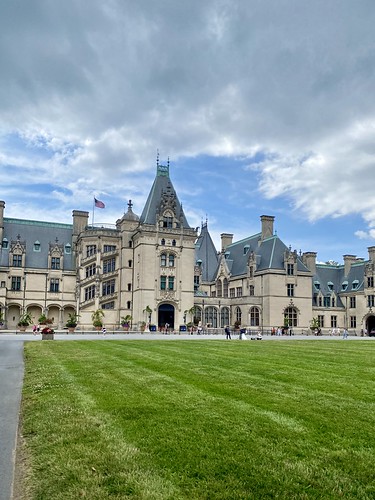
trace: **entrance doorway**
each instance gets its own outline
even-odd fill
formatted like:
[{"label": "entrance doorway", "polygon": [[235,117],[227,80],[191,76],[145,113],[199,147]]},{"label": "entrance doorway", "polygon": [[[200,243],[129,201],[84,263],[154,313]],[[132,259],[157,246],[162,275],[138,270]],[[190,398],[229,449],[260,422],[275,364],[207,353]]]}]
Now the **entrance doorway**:
[{"label": "entrance doorway", "polygon": [[158,313],[158,326],[163,328],[164,327],[166,323],[168,323],[170,328],[174,328],[174,315],[175,309],[173,305],[171,304],[162,304],[159,306]]},{"label": "entrance doorway", "polygon": [[369,335],[372,329],[373,331],[375,328],[375,316],[373,315],[371,315],[367,317],[366,324],[366,328]]}]

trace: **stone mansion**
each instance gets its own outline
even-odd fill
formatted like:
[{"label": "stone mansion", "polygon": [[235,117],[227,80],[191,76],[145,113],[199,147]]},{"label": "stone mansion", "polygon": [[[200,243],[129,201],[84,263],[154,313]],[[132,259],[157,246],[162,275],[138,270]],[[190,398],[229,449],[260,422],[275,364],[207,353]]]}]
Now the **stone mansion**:
[{"label": "stone mansion", "polygon": [[344,254],[342,265],[318,264],[315,252],[298,253],[285,245],[274,231],[274,216],[261,215],[259,232],[239,241],[233,241],[233,233],[221,234],[221,250],[215,248],[206,223],[199,228],[190,227],[170,178],[169,167],[157,164],[156,176],[141,215],[135,215],[131,201],[125,214],[112,225],[89,225],[88,211],[73,210],[72,224],[65,224],[4,217],[5,201],[0,201],[0,316],[4,328],[15,330],[21,314],[28,311],[36,323],[42,313],[52,320],[54,328],[63,329],[70,313],[78,313],[80,330],[93,330],[91,314],[102,308],[107,329],[120,329],[121,318],[128,315],[132,318],[132,330],[139,330],[144,322],[157,328],[167,325],[177,330],[188,323],[201,321],[202,325],[215,329],[237,322],[243,326],[265,331],[275,327],[288,325],[297,332],[308,331],[313,318],[317,318],[323,331],[346,327],[356,333],[375,328],[375,246],[368,248],[368,260]]}]

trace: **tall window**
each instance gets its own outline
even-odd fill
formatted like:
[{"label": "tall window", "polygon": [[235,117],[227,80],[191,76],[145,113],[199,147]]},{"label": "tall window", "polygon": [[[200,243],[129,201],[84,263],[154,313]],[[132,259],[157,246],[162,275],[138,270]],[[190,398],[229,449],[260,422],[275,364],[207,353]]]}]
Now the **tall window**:
[{"label": "tall window", "polygon": [[89,257],[96,254],[96,245],[87,245],[86,250],[86,257]]},{"label": "tall window", "polygon": [[103,281],[102,288],[102,295],[104,296],[112,294],[115,292],[115,281],[116,280],[112,279],[104,282]]},{"label": "tall window", "polygon": [[370,276],[372,277],[368,277],[367,280],[367,287],[372,288],[374,287],[374,277]]},{"label": "tall window", "polygon": [[174,276],[169,276],[168,279],[168,289],[170,290],[174,290]]},{"label": "tall window", "polygon": [[337,316],[331,316],[331,328],[336,328],[337,326]]},{"label": "tall window", "polygon": [[22,267],[22,255],[16,254],[14,254],[13,257],[12,265],[15,267]]},{"label": "tall window", "polygon": [[287,266],[287,274],[290,275],[294,275],[294,264],[290,263],[288,263]]},{"label": "tall window", "polygon": [[175,263],[175,258],[174,254],[169,254],[168,263],[169,267],[174,267]]},{"label": "tall window", "polygon": [[375,296],[373,295],[368,295],[367,298],[367,306],[370,307],[374,307],[375,302],[374,298]]},{"label": "tall window", "polygon": [[115,271],[116,265],[116,258],[114,257],[106,259],[103,260],[103,274],[109,273]]},{"label": "tall window", "polygon": [[220,279],[216,281],[216,287],[217,297],[222,297],[222,283]]},{"label": "tall window", "polygon": [[11,282],[11,290],[16,291],[22,290],[21,289],[21,277],[17,276],[18,277],[12,277]]},{"label": "tall window", "polygon": [[236,307],[235,312],[236,321],[240,323],[241,324],[242,319],[242,315],[241,308],[240,307]]},{"label": "tall window", "polygon": [[220,313],[220,326],[223,327],[227,325],[229,325],[229,308],[225,307],[222,307]]},{"label": "tall window", "polygon": [[60,269],[60,257],[52,257],[51,260],[51,269],[55,269],[56,270]]},{"label": "tall window", "polygon": [[229,294],[230,298],[234,298],[235,296],[235,288],[230,288],[229,290]]},{"label": "tall window", "polygon": [[166,266],[167,256],[165,253],[162,253],[160,257],[160,263],[161,267],[165,267]]},{"label": "tall window", "polygon": [[355,328],[357,327],[356,316],[350,316],[350,326],[351,328]]},{"label": "tall window", "polygon": [[242,287],[237,287],[236,290],[236,296],[238,297],[242,297]]},{"label": "tall window", "polygon": [[256,307],[252,307],[250,310],[250,325],[253,326],[259,326],[260,322],[260,320],[259,309]]},{"label": "tall window", "polygon": [[356,298],[355,296],[351,296],[350,299],[350,308],[355,308],[356,306]]},{"label": "tall window", "polygon": [[294,284],[287,284],[287,296],[290,297],[294,297]]},{"label": "tall window", "polygon": [[284,317],[285,319],[288,323],[289,327],[296,327],[297,325],[297,310],[293,307],[288,307],[284,312]]},{"label": "tall window", "polygon": [[254,296],[255,292],[255,288],[254,285],[250,285],[249,288],[249,294],[250,296]]},{"label": "tall window", "polygon": [[51,279],[50,282],[50,292],[54,292],[55,293],[59,292],[59,279]]},{"label": "tall window", "polygon": [[330,307],[331,305],[331,297],[329,296],[324,296],[324,307]]},{"label": "tall window", "polygon": [[90,300],[94,298],[95,298],[95,285],[92,285],[85,288],[85,301]]},{"label": "tall window", "polygon": [[324,326],[324,316],[322,315],[318,315],[318,321],[319,327],[323,328]]},{"label": "tall window", "polygon": [[227,278],[224,278],[223,289],[223,295],[226,299],[228,296],[228,282]]},{"label": "tall window", "polygon": [[160,279],[160,289],[162,290],[166,290],[166,276],[161,276]]},{"label": "tall window", "polygon": [[97,265],[93,264],[88,266],[85,268],[85,274],[86,278],[88,278],[94,275],[95,275],[96,271],[96,266]]}]

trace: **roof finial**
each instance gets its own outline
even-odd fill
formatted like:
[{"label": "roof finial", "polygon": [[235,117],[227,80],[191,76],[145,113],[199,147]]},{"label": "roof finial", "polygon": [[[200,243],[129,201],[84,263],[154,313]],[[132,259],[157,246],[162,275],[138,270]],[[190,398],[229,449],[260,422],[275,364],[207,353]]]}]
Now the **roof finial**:
[{"label": "roof finial", "polygon": [[128,210],[132,210],[132,205],[133,207],[132,200],[129,200],[128,203]]},{"label": "roof finial", "polygon": [[157,149],[157,159],[156,157],[157,168],[159,165],[159,149]]},{"label": "roof finial", "polygon": [[167,164],[169,170],[170,163],[170,159],[168,155]]}]

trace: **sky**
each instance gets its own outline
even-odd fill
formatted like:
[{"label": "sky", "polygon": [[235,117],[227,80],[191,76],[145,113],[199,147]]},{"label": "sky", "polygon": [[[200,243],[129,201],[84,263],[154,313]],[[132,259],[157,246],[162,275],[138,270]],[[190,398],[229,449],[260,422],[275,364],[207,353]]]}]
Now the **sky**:
[{"label": "sky", "polygon": [[0,7],[0,199],[6,202],[4,217],[72,223],[72,210],[92,210],[94,196],[105,203],[106,209],[95,209],[95,222],[114,224],[126,210],[131,198],[134,212],[140,215],[156,174],[157,151],[162,165],[170,161],[170,176],[191,227],[198,227],[205,221],[219,251],[221,233],[232,233],[235,242],[260,231],[260,215],[275,215],[274,229],[285,244],[299,251],[315,251],[319,262],[332,260],[341,264],[345,253],[368,259],[367,247],[375,245],[375,30],[375,2],[371,0],[193,0],[181,3],[174,0],[66,0],[59,2],[44,0],[2,0]]}]

